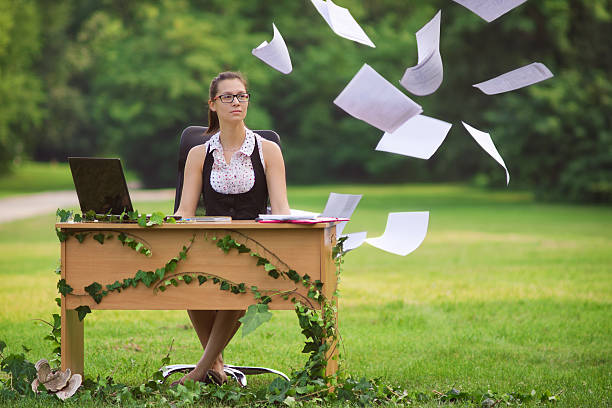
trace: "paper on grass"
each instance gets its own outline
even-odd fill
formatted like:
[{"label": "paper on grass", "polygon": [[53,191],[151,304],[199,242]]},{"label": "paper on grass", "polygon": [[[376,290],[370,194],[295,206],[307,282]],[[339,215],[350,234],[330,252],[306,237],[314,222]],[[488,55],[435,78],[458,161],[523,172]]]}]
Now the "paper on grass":
[{"label": "paper on grass", "polygon": [[528,0],[452,0],[467,8],[488,22],[490,22],[494,20],[513,9],[526,2]]},{"label": "paper on grass", "polygon": [[345,234],[340,237],[347,237],[346,241],[344,241],[343,246],[343,252],[346,253],[357,248],[362,245],[365,241],[367,236],[367,231],[359,232]]},{"label": "paper on grass", "polygon": [[405,155],[422,159],[428,159],[434,154],[445,139],[452,125],[452,124],[433,118],[423,115],[417,115],[404,123],[393,133],[386,132],[380,140],[375,150]]},{"label": "paper on grass", "polygon": [[409,212],[389,213],[384,234],[382,236],[374,238],[368,238],[364,241],[382,250],[403,256],[407,255],[417,249],[423,241],[427,233],[429,216],[429,211],[424,212]]},{"label": "paper on grass", "polygon": [[335,33],[340,36],[357,42],[375,48],[375,44],[370,39],[353,17],[348,9],[336,5],[330,0],[325,1],[321,0],[311,0],[311,1],[317,10]]},{"label": "paper on grass", "polygon": [[441,11],[439,11],[431,20],[416,33],[418,58],[417,66],[407,68],[400,82],[401,85],[413,94],[421,96],[431,94],[437,90],[441,84],[443,79],[443,68],[442,61],[439,49],[440,31]]},{"label": "paper on grass", "polygon": [[[321,217],[350,218],[358,205],[362,195],[344,194],[340,194],[331,192],[327,202],[325,208],[321,214]],[[337,225],[336,232],[339,237],[347,223],[346,221],[344,222],[339,222]]]},{"label": "paper on grass", "polygon": [[467,130],[477,143],[495,160],[503,167],[506,172],[507,184],[508,186],[510,177],[507,168],[503,159],[497,150],[489,134],[476,129],[462,121],[462,123]]},{"label": "paper on grass", "polygon": [[336,98],[334,103],[351,115],[386,132],[394,132],[406,121],[422,112],[422,107],[413,101],[368,65],[364,64],[358,72]]},{"label": "paper on grass", "polygon": [[530,64],[506,73],[486,81],[472,85],[478,88],[484,93],[489,95],[502,93],[522,88],[553,77],[551,71],[543,64],[536,62]]},{"label": "paper on grass", "polygon": [[288,50],[284,40],[274,23],[273,24],[273,31],[274,33],[273,38],[269,44],[266,40],[256,48],[252,50],[252,54],[283,74],[289,74],[292,70],[292,64]]}]

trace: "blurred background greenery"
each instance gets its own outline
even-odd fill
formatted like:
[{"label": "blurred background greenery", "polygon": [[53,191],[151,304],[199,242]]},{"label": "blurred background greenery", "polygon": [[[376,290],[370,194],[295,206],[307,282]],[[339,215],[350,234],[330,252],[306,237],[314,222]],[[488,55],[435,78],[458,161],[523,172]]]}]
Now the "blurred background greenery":
[{"label": "blurred background greenery", "polygon": [[[336,0],[336,4],[347,7],[378,47],[370,48],[336,36],[308,0],[189,1],[51,0],[0,0],[0,172],[7,174],[24,159],[65,162],[68,155],[121,156],[125,167],[136,172],[146,187],[171,187],[175,182],[178,141],[182,128],[192,124],[205,125],[208,82],[222,70],[239,70],[247,75],[253,97],[246,124],[253,129],[274,129],[281,135],[289,183],[466,181],[489,187],[504,187],[504,171],[477,146],[460,124],[461,120],[490,133],[511,173],[511,189],[531,189],[539,199],[612,203],[612,56],[608,45],[612,34],[611,0],[531,0],[490,24],[452,1]],[[431,96],[412,98],[422,105],[426,114],[455,124],[439,151],[428,161],[374,151],[382,132],[342,112],[332,102],[365,61],[395,85],[406,69],[417,61],[415,32],[438,11],[442,9],[441,50],[445,69],[443,86]],[[486,96],[471,85],[535,61],[546,64],[556,76],[550,80],[512,93]],[[295,71],[286,77],[250,55],[253,48],[271,38],[273,21],[288,45]]]}]

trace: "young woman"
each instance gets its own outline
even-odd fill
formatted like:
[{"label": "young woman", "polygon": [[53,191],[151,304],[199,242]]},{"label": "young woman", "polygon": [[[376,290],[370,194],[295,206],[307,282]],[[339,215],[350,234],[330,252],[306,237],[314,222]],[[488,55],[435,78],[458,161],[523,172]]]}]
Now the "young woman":
[{"label": "young woman", "polygon": [[[208,123],[207,134],[214,135],[205,144],[192,148],[187,157],[184,174],[184,181],[180,205],[175,215],[193,218],[201,194],[203,194],[207,215],[228,215],[235,219],[252,219],[265,212],[269,200],[273,214],[290,214],[287,198],[284,162],[280,148],[273,142],[264,139],[247,128],[244,123],[250,99],[245,78],[238,72],[222,72],[210,83]],[[203,382],[209,378],[218,383],[226,382],[227,378],[223,369],[222,351],[240,326],[239,318],[244,314],[244,310],[189,310],[188,314],[205,352],[193,370],[178,381],[182,383],[187,379]]]}]

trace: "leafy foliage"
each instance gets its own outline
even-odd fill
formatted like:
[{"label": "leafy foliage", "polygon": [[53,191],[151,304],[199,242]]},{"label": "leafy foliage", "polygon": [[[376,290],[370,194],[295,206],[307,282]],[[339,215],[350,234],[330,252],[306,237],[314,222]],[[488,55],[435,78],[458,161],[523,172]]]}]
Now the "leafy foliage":
[{"label": "leafy foliage", "polygon": [[261,325],[268,321],[272,318],[272,314],[268,310],[268,304],[255,304],[249,306],[244,316],[239,319],[242,324],[242,335],[243,337],[247,335],[252,332]]},{"label": "leafy foliage", "polygon": [[[491,133],[513,176],[513,186],[532,188],[544,198],[611,202],[610,99],[612,61],[605,39],[612,35],[612,19],[607,0],[544,0],[526,3],[489,25],[461,6],[445,0],[415,2],[343,0],[339,5],[348,7],[378,47],[373,50],[334,35],[310,3],[283,0],[274,8],[265,0],[254,0],[231,5],[219,0],[202,3],[185,1],[98,2],[93,0],[29,1],[24,4],[2,0],[0,28],[0,99],[4,108],[0,114],[0,171],[6,171],[14,157],[30,153],[37,160],[65,160],[67,155],[94,155],[109,151],[118,152],[130,168],[135,170],[149,187],[174,185],[176,147],[180,131],[188,124],[205,124],[208,83],[220,70],[240,70],[247,74],[253,96],[247,123],[253,129],[276,129],[281,136],[290,182],[318,183],[322,180],[395,182],[445,180],[471,180],[482,185],[502,186],[503,171],[475,145],[459,124],[461,119]],[[441,52],[445,66],[444,83],[434,95],[414,98],[429,115],[455,124],[439,152],[427,162],[373,150],[382,132],[344,113],[331,102],[365,61],[394,83],[416,60],[415,32],[441,8],[442,12]],[[556,77],[536,86],[503,95],[485,96],[470,85],[533,61],[541,61],[551,68]],[[292,75],[283,76],[251,55],[250,50],[262,41],[270,39],[271,21],[275,21],[289,48],[294,67]],[[233,25],[241,20],[229,37],[217,27]],[[313,158],[326,156],[313,167]]]}]

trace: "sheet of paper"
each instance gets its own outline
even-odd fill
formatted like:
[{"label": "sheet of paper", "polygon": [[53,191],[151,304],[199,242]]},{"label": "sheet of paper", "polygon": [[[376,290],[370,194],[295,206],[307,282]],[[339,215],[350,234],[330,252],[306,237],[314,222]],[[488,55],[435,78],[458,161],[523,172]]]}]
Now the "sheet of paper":
[{"label": "sheet of paper", "polygon": [[393,133],[386,132],[380,140],[375,150],[405,155],[422,159],[428,159],[434,154],[445,139],[452,125],[452,124],[433,118],[423,115],[417,115],[404,123]]},{"label": "sheet of paper", "polygon": [[295,215],[291,214],[289,215],[275,214],[258,214],[258,218],[262,220],[276,220],[280,221],[297,220],[313,220],[318,217],[315,215],[299,214]]},{"label": "sheet of paper", "polygon": [[362,232],[356,232],[340,236],[343,237],[347,237],[347,240],[343,244],[343,252],[346,253],[357,248],[362,245],[365,240],[367,236],[367,230]]},{"label": "sheet of paper", "polygon": [[[325,208],[321,214],[321,217],[352,218],[351,217],[363,195],[342,194],[331,192],[327,202]],[[339,237],[347,223],[348,222],[340,222],[337,226],[336,232]]]},{"label": "sheet of paper", "polygon": [[338,106],[354,117],[362,120],[369,124],[387,132],[394,132],[406,121],[422,112],[421,106],[414,102],[368,65],[364,64],[333,102]]},{"label": "sheet of paper", "polygon": [[284,40],[273,22],[273,38],[269,44],[266,40],[256,48],[252,50],[252,54],[283,74],[289,74],[292,70],[292,64],[288,50]]},{"label": "sheet of paper", "polygon": [[375,44],[370,39],[353,17],[348,9],[336,5],[330,0],[325,1],[321,0],[311,0],[311,1],[317,10],[336,34],[340,36],[357,42],[375,48]]},{"label": "sheet of paper", "polygon": [[296,209],[290,209],[291,216],[292,215],[299,216],[303,216],[316,217],[320,216],[320,213],[317,213],[309,211]]},{"label": "sheet of paper", "polygon": [[462,121],[462,123],[467,130],[477,143],[495,160],[503,167],[506,173],[507,184],[508,186],[510,177],[507,168],[503,159],[497,150],[489,134],[476,129]]},{"label": "sheet of paper", "polygon": [[526,2],[528,0],[452,0],[467,8],[488,22],[490,22],[494,20],[513,9]]},{"label": "sheet of paper", "polygon": [[443,79],[443,68],[441,56],[439,50],[441,11],[437,11],[439,12],[424,26],[416,33],[418,58],[418,62],[416,66],[407,68],[400,82],[402,86],[412,93],[419,96],[431,94],[437,90],[441,84]]},{"label": "sheet of paper", "polygon": [[530,64],[506,73],[486,81],[472,85],[478,88],[484,93],[489,95],[502,93],[522,88],[553,77],[551,71],[543,64],[536,62]]},{"label": "sheet of paper", "polygon": [[384,234],[382,236],[374,238],[368,238],[364,241],[371,245],[388,252],[403,256],[407,255],[417,249],[423,241],[427,233],[429,217],[429,211],[425,212],[409,212],[389,213]]}]

